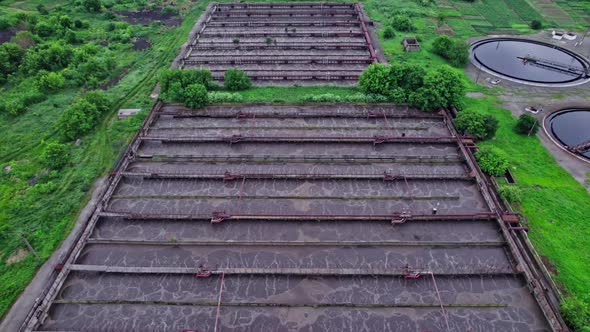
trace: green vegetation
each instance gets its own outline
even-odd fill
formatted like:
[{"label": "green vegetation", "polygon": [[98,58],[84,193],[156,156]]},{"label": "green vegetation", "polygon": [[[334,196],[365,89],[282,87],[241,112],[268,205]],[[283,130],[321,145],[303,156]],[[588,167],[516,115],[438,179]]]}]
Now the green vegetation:
[{"label": "green vegetation", "polygon": [[501,186],[500,187],[499,192],[502,198],[503,198],[507,201],[512,204],[519,204],[522,200],[522,192],[520,188],[516,186],[510,185],[503,185]]},{"label": "green vegetation", "polygon": [[508,162],[506,154],[501,150],[493,146],[484,146],[478,150],[475,154],[475,156],[482,171],[491,176],[500,176],[504,174],[508,166]]},{"label": "green vegetation", "polygon": [[[14,28],[19,30],[10,42],[0,45],[0,129],[3,143],[0,147],[0,315],[4,314],[14,300],[31,280],[39,265],[48,258],[70,231],[81,209],[85,204],[95,180],[109,171],[120,153],[140,125],[147,111],[153,103],[149,96],[155,84],[158,71],[169,66],[207,3],[192,4],[185,0],[176,1],[175,9],[187,20],[179,27],[174,28],[156,21],[148,25],[131,25],[117,12],[161,7],[152,1],[138,2],[123,1],[103,3],[100,13],[90,12],[83,5],[84,1],[65,0],[51,1],[5,1],[0,2],[0,31]],[[145,109],[138,117],[116,120],[116,110],[123,107]],[[148,38],[153,48],[141,51],[132,50],[134,37]],[[20,249],[26,249],[23,238],[27,239],[41,258],[40,262],[30,253],[23,257],[13,256]],[[105,89],[104,96],[111,106],[103,108],[95,94],[83,92],[95,89]],[[70,111],[79,103],[87,103],[99,113]],[[55,142],[64,138],[60,133],[72,140],[81,139],[76,144]],[[72,130],[60,129],[63,120]],[[55,78],[60,76],[64,78],[63,87]],[[77,115],[67,121],[67,113]]]},{"label": "green vegetation", "polygon": [[538,131],[540,126],[539,122],[536,118],[529,114],[524,113],[520,116],[515,126],[515,131],[521,134],[528,135],[535,135]]},{"label": "green vegetation", "polygon": [[161,96],[163,100],[170,102],[180,102],[186,105],[187,107],[196,109],[204,107],[209,103],[208,98],[207,89],[214,86],[210,70],[190,70],[168,69],[161,71],[160,76]]},{"label": "green vegetation", "polygon": [[395,37],[395,33],[394,29],[390,26],[388,26],[384,29],[383,33],[383,37],[386,39],[390,39],[394,37]]},{"label": "green vegetation", "polygon": [[359,79],[359,87],[365,94],[385,96],[389,101],[397,103],[407,103],[423,110],[436,111],[442,107],[461,106],[463,97],[465,93],[465,86],[459,74],[447,66],[441,66],[428,71],[417,65],[399,64],[386,65],[378,64],[371,64],[362,74]]},{"label": "green vegetation", "polygon": [[252,86],[250,78],[246,74],[246,73],[240,70],[236,69],[230,69],[225,72],[224,77],[224,86],[227,90],[234,91],[246,90]]},{"label": "green vegetation", "polygon": [[469,45],[465,41],[459,40],[454,40],[447,36],[443,35],[436,38],[433,43],[433,47],[432,52],[439,55],[444,58],[448,60],[453,66],[458,67],[462,67],[466,65],[468,61],[469,57]]},{"label": "green vegetation", "polygon": [[492,139],[498,127],[498,121],[493,115],[486,115],[480,112],[472,110],[466,110],[459,112],[455,120],[455,125],[458,131],[462,133],[471,135],[480,140]]},{"label": "green vegetation", "polygon": [[[531,229],[528,234],[536,249],[541,255],[546,257],[553,266],[548,266],[553,273],[555,280],[562,285],[571,298],[569,302],[577,303],[582,306],[587,306],[590,301],[590,294],[586,285],[590,284],[590,253],[587,249],[590,245],[590,226],[586,221],[590,211],[590,201],[588,191],[575,180],[572,176],[559,166],[537,137],[529,137],[516,133],[513,129],[517,121],[510,112],[495,106],[493,99],[469,99],[466,103],[466,109],[478,110],[496,117],[500,121],[495,140],[480,142],[479,146],[492,146],[502,149],[508,157],[511,172],[517,180],[517,184],[512,185],[521,189],[521,202],[519,208],[526,218]],[[568,320],[572,325],[577,327],[577,331],[583,331],[582,326],[590,326],[590,321],[582,312],[575,310],[575,306],[567,306],[567,310],[574,310],[565,317],[586,317],[581,320]],[[583,319],[587,320],[581,326]]]},{"label": "green vegetation", "polygon": [[203,107],[207,105],[209,101],[208,100],[207,88],[202,84],[198,84],[194,83],[196,84],[191,84],[186,87],[183,92],[184,94],[183,101],[187,107],[194,109],[198,109]]},{"label": "green vegetation", "polygon": [[41,163],[46,167],[52,169],[60,169],[64,167],[68,162],[69,155],[68,146],[65,144],[61,144],[57,142],[46,143],[41,155],[40,158]]}]

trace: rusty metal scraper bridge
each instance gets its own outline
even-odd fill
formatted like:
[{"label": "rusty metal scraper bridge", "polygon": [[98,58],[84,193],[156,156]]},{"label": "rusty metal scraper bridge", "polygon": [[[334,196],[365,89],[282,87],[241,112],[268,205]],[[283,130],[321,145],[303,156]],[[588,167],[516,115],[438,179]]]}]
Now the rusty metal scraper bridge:
[{"label": "rusty metal scraper bridge", "polygon": [[256,84],[330,83],[335,84],[355,84],[362,71],[371,63],[386,61],[381,51],[377,47],[377,37],[372,27],[372,23],[364,13],[359,3],[320,3],[294,2],[292,3],[218,3],[210,4],[202,18],[197,22],[189,38],[189,44],[181,53],[178,65],[182,68],[202,68],[210,70],[215,79],[222,80],[224,72],[231,67],[244,70]]},{"label": "rusty metal scraper bridge", "polygon": [[503,213],[495,194],[472,160],[469,144],[457,136],[446,113],[431,114],[393,105],[274,106],[270,105],[211,106],[199,111],[158,103],[129,147],[79,241],[56,271],[56,277],[31,313],[25,329],[29,331],[451,331],[560,331],[562,322],[555,311],[551,288],[525,244],[524,232],[517,215]]}]

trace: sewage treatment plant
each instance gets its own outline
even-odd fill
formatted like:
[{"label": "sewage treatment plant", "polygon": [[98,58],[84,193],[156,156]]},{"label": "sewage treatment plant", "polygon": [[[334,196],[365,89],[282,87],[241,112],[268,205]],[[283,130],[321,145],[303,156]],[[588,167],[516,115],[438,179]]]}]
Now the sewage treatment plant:
[{"label": "sewage treatment plant", "polygon": [[[108,178],[93,210],[70,248],[66,250],[24,320],[20,331],[260,331],[295,332],[344,331],[435,332],[570,331],[560,313],[560,292],[528,238],[526,220],[501,197],[495,180],[484,174],[475,160],[475,140],[454,128],[452,108],[425,113],[409,106],[385,103],[275,104],[266,103],[218,104],[196,109],[158,100]],[[209,3],[173,64],[174,69],[210,69],[213,79],[221,82],[230,67],[244,71],[255,85],[331,84],[345,86],[355,84],[369,64],[386,62],[371,21],[360,4],[299,2],[269,3]],[[513,82],[545,86],[573,86],[590,81],[588,60],[575,52],[538,41],[500,37],[476,41],[471,47],[471,61],[478,69]],[[582,157],[589,158],[588,110],[575,108],[552,113],[543,122],[560,146]]]}]

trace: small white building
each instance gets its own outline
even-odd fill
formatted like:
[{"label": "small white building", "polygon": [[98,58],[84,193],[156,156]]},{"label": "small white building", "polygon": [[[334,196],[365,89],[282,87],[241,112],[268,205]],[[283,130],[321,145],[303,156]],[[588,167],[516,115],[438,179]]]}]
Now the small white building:
[{"label": "small white building", "polygon": [[564,32],[560,31],[556,31],[554,30],[552,31],[552,35],[553,37],[551,38],[558,40],[562,40],[564,36]]},{"label": "small white building", "polygon": [[578,36],[574,33],[572,32],[568,32],[564,34],[563,37],[564,38],[571,41],[575,40],[577,37]]}]

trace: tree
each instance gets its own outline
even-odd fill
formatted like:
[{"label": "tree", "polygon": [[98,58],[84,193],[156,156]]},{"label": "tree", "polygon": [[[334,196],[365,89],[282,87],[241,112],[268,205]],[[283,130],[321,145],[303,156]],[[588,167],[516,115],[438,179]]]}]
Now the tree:
[{"label": "tree", "polygon": [[386,39],[390,39],[394,37],[395,37],[395,33],[394,29],[390,26],[388,26],[384,29],[383,33],[383,37]]},{"label": "tree", "polygon": [[184,90],[184,102],[187,107],[194,109],[198,109],[203,107],[208,104],[208,96],[206,87],[203,84],[191,84],[187,86]]},{"label": "tree", "polygon": [[22,59],[26,51],[16,44],[8,42],[0,45],[0,84],[7,78],[7,76],[17,71],[18,67],[22,61]]},{"label": "tree", "polygon": [[44,92],[54,92],[64,87],[65,80],[62,74],[54,72],[42,72],[39,77],[38,81],[39,89]]},{"label": "tree", "polygon": [[64,28],[68,29],[72,27],[73,23],[72,19],[69,16],[65,15],[61,15],[58,19],[59,24]]},{"label": "tree", "polygon": [[466,88],[461,76],[449,66],[442,66],[427,73],[424,77],[424,85],[409,95],[408,100],[411,105],[422,110],[436,111],[442,107],[448,108],[454,106],[460,109],[462,106]]},{"label": "tree", "polygon": [[537,20],[533,20],[530,25],[531,28],[535,30],[539,30],[543,28],[543,25],[541,21]]},{"label": "tree", "polygon": [[64,167],[67,163],[69,158],[68,146],[65,144],[61,144],[57,142],[51,142],[45,144],[44,148],[40,156],[40,160],[45,167],[52,169],[60,169]]},{"label": "tree", "polygon": [[479,112],[471,110],[464,110],[460,112],[455,120],[455,125],[458,131],[464,134],[467,133],[472,135],[478,139],[482,140],[489,139],[493,137],[498,127],[498,120],[494,117],[490,115],[485,115]]},{"label": "tree", "polygon": [[381,64],[377,63],[375,64],[371,64],[367,69],[363,71],[359,78],[359,86],[364,93],[369,94],[376,94],[385,96],[389,94],[390,89],[390,85],[389,78],[390,71],[388,66]]},{"label": "tree", "polygon": [[525,113],[520,116],[515,126],[515,131],[521,134],[527,135],[532,134],[530,135],[534,135],[538,132],[539,126],[539,124],[537,119],[531,115]]},{"label": "tree", "polygon": [[462,67],[467,64],[469,56],[469,45],[463,41],[459,40],[454,40],[447,36],[443,35],[436,38],[433,43],[433,47],[432,52],[439,55],[448,60],[453,66],[458,67]]},{"label": "tree", "polygon": [[461,40],[455,40],[450,50],[448,51],[447,58],[451,64],[456,67],[462,67],[466,65],[468,61],[469,57],[469,45],[465,42]]},{"label": "tree", "polygon": [[90,103],[95,106],[98,113],[100,115],[106,114],[110,109],[111,107],[111,101],[107,97],[103,91],[99,90],[95,90],[86,93],[82,98],[86,101]]},{"label": "tree", "polygon": [[94,13],[100,12],[102,8],[102,4],[100,0],[83,0],[83,5],[85,9],[89,12],[96,12]]},{"label": "tree", "polygon": [[236,91],[243,90],[247,89],[251,87],[251,81],[245,72],[237,69],[228,69],[224,75],[224,87],[231,91]]},{"label": "tree", "polygon": [[188,70],[172,69],[167,69],[160,72],[159,78],[161,87],[161,94],[166,95],[169,91],[172,83],[176,82],[180,83],[180,86],[184,89],[190,84],[202,84],[207,88],[212,85],[212,78],[210,70],[200,70],[192,69]]},{"label": "tree", "polygon": [[83,99],[79,99],[62,113],[59,122],[59,129],[63,137],[69,140],[73,140],[91,131],[98,119],[98,111],[95,105]]},{"label": "tree", "polygon": [[415,29],[413,23],[409,17],[405,15],[394,15],[392,19],[392,27],[399,31],[408,32],[414,31]]},{"label": "tree", "polygon": [[508,162],[505,153],[501,150],[495,147],[489,146],[484,146],[479,149],[475,154],[477,160],[479,165],[483,172],[491,176],[500,176],[504,174],[508,166]]},{"label": "tree", "polygon": [[12,41],[23,49],[27,49],[36,45],[36,43],[35,36],[29,31],[20,31],[13,37]]},{"label": "tree", "polygon": [[448,51],[452,46],[453,45],[453,41],[449,36],[445,35],[441,35],[436,38],[433,42],[432,47],[432,52],[436,54],[446,58],[446,55]]},{"label": "tree", "polygon": [[35,30],[36,34],[43,38],[46,38],[52,36],[55,31],[55,27],[51,24],[50,23],[45,21],[41,21],[35,25],[34,32]]}]

